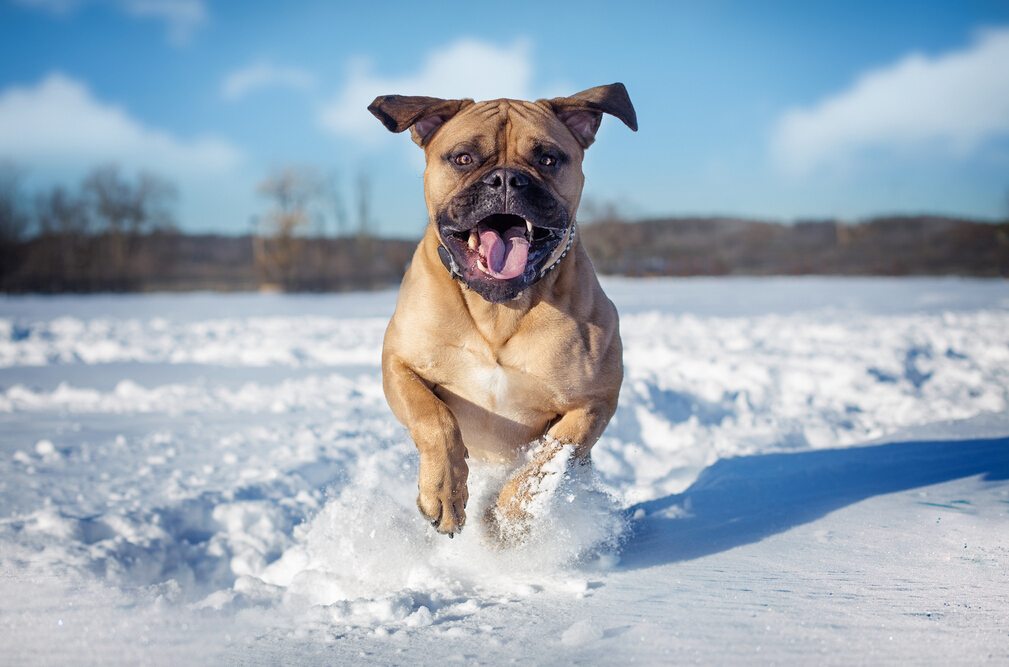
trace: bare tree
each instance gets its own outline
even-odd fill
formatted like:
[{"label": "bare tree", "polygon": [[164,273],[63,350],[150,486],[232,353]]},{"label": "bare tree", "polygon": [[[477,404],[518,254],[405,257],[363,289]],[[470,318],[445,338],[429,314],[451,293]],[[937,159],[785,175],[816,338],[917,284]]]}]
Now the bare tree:
[{"label": "bare tree", "polygon": [[358,173],[357,184],[358,222],[357,245],[356,249],[358,256],[357,260],[358,272],[363,276],[369,276],[375,273],[378,268],[377,264],[381,263],[376,251],[376,245],[374,238],[375,226],[371,217],[371,179],[369,174],[363,170]]},{"label": "bare tree", "polygon": [[136,233],[167,232],[177,232],[177,224],[174,213],[174,208],[178,198],[178,190],[175,184],[151,172],[141,171],[138,175],[134,193],[137,215],[131,222]]},{"label": "bare tree", "polygon": [[73,195],[63,185],[56,185],[47,193],[41,193],[36,196],[36,217],[38,222],[40,235],[56,234],[65,234],[86,235],[88,231],[88,218],[85,203],[82,199]]},{"label": "bare tree", "polygon": [[371,225],[370,214],[371,181],[369,176],[366,172],[362,171],[358,175],[357,182],[358,204],[358,235],[363,238],[368,237]]},{"label": "bare tree", "polygon": [[345,236],[349,226],[349,216],[346,207],[344,198],[340,188],[338,175],[334,171],[321,186],[321,198],[325,211],[324,215],[330,216],[334,219],[337,238]]},{"label": "bare tree", "polygon": [[303,238],[299,236],[309,222],[309,205],[320,195],[321,185],[315,170],[309,167],[285,166],[275,171],[257,186],[258,193],[271,199],[274,207],[258,219],[257,231],[253,238],[255,260],[261,288],[283,287],[290,290],[294,278],[295,260],[303,243]]},{"label": "bare tree", "polygon": [[21,239],[28,226],[29,218],[24,210],[21,183],[25,172],[10,161],[1,161],[0,166],[0,242],[15,242]]},{"label": "bare tree", "polygon": [[9,162],[0,162],[0,285],[16,271],[22,260],[21,240],[30,222],[24,211],[21,189],[22,170]]},{"label": "bare tree", "polygon": [[94,169],[85,179],[83,189],[96,213],[106,224],[109,232],[123,234],[138,234],[152,231],[173,229],[175,225],[172,207],[177,197],[177,189],[172,183],[152,173],[140,171],[135,184],[121,177],[117,165],[107,165]]},{"label": "bare tree", "polygon": [[124,286],[130,278],[130,258],[139,235],[156,231],[169,231],[175,228],[172,207],[177,197],[177,190],[173,184],[151,173],[141,172],[134,183],[122,178],[117,165],[105,165],[95,169],[85,178],[82,188],[85,198],[97,221],[104,225],[96,231],[108,236],[109,254],[107,261],[112,280]]},{"label": "bare tree", "polygon": [[89,219],[86,205],[82,198],[71,193],[64,186],[56,185],[47,193],[37,194],[35,202],[36,218],[39,229],[39,252],[35,260],[40,277],[53,290],[80,289],[87,268],[90,263]]}]

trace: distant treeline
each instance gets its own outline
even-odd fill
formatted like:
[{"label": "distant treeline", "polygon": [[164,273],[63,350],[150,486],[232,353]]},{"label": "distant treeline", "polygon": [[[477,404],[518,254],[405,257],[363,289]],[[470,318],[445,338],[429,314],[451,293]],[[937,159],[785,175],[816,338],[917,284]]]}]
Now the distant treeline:
[{"label": "distant treeline", "polygon": [[[600,274],[635,276],[756,275],[954,275],[1009,278],[1009,223],[994,224],[933,217],[883,218],[853,225],[830,222],[812,222],[787,225],[727,219],[671,219],[632,223],[606,222],[583,226],[581,236]],[[7,293],[184,290],[233,290],[339,291],[383,288],[400,282],[417,241],[376,238],[365,235],[338,237],[191,236],[169,231],[88,234],[50,230],[31,239],[6,244],[0,274],[0,288]]]},{"label": "distant treeline", "polygon": [[[182,234],[170,228],[145,230],[105,226],[98,234],[72,227],[60,229],[52,224],[29,239],[0,238],[0,292],[33,293],[210,290],[340,291],[383,288],[399,283],[408,265],[417,241],[379,238],[362,233],[341,237],[278,235],[215,236]],[[613,221],[582,226],[582,239],[600,274],[632,276],[761,275],[953,275],[1009,278],[1009,223],[994,224],[935,217],[882,218],[852,225],[832,222],[811,222],[788,225],[728,219],[668,219],[632,223]]]},{"label": "distant treeline", "polygon": [[[194,290],[344,291],[388,287],[401,281],[417,241],[380,238],[370,214],[372,195],[368,175],[358,173],[353,196],[346,197],[334,174],[325,179],[312,167],[282,166],[272,171],[255,189],[269,205],[253,222],[251,233],[243,237],[180,234],[174,212],[179,193],[173,182],[143,171],[131,178],[113,164],[95,167],[76,188],[59,185],[28,195],[23,188],[24,170],[0,159],[0,292],[35,293]],[[608,209],[603,220],[582,226],[582,239],[600,274],[635,276],[756,275],[789,274],[852,275],[948,275],[1009,277],[1009,222],[989,223],[932,216],[879,218],[855,224],[826,221],[788,225],[724,218],[677,218],[627,222]]]},{"label": "distant treeline", "polygon": [[[192,236],[169,232],[155,232],[118,239],[108,234],[81,237],[53,234],[37,237],[8,247],[0,273],[0,290],[10,293],[36,293],[212,290],[221,291],[273,290],[282,291],[341,291],[377,289],[399,284],[417,242],[359,236],[334,238],[299,237],[292,240],[284,262],[257,262],[257,247],[276,245],[276,240],[250,236]],[[124,263],[110,261],[121,244],[126,246]]]},{"label": "distant treeline", "polygon": [[[245,290],[334,291],[373,289],[397,284],[401,280],[416,242],[379,238],[370,231],[370,183],[363,174],[357,180],[358,229],[352,231],[346,205],[333,178],[323,180],[310,168],[283,167],[274,171],[256,187],[272,206],[254,220],[254,232],[244,237],[180,234],[173,214],[178,192],[172,182],[144,171],[131,178],[114,165],[97,166],[76,189],[58,185],[29,197],[22,189],[23,172],[9,163],[0,162],[0,291],[11,293],[110,292],[167,290]],[[327,220],[336,225],[337,235],[322,234]]]},{"label": "distant treeline", "polygon": [[[417,241],[381,238],[373,232],[370,179],[362,172],[355,181],[354,196],[346,197],[334,174],[325,179],[312,167],[282,166],[272,171],[255,189],[269,204],[253,221],[251,233],[243,237],[180,234],[174,212],[179,193],[173,182],[143,171],[131,178],[113,164],[96,167],[75,187],[56,185],[29,195],[23,190],[24,170],[0,159],[0,292],[34,293],[193,290],[345,291],[388,287],[401,281]],[[675,218],[633,222],[622,221],[611,209],[603,220],[582,226],[582,239],[600,274],[654,276],[810,274],[859,275],[949,275],[1009,277],[1009,221],[997,224],[932,216],[880,218],[860,223],[805,222],[789,225],[724,218]]]},{"label": "distant treeline", "polygon": [[940,217],[919,216],[879,218],[855,224],[832,222],[804,222],[788,225],[723,218],[662,219],[631,223],[620,221],[601,222],[583,227],[582,239],[599,273],[632,276],[763,275],[954,275],[988,277],[1009,277],[1009,222],[995,224]]}]

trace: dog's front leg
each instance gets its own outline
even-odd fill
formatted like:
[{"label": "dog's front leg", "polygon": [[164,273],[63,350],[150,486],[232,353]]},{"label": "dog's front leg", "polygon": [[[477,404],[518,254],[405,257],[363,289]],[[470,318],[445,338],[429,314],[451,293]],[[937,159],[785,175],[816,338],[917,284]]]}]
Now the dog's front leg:
[{"label": "dog's front leg", "polygon": [[456,418],[446,404],[436,396],[430,384],[394,355],[385,355],[383,362],[383,386],[388,401],[398,420],[406,426],[419,451],[420,461],[418,506],[421,512],[439,532],[452,536],[461,531],[466,519],[465,509],[468,498],[467,480],[468,476],[467,454]]},{"label": "dog's front leg", "polygon": [[[527,510],[529,504],[540,489],[540,483],[546,475],[564,472],[573,465],[588,463],[591,448],[599,438],[615,409],[615,405],[601,404],[569,411],[551,426],[532,454],[531,460],[518,471],[503,487],[495,506],[489,508],[485,518],[492,537],[502,544],[520,542],[528,530],[529,514]],[[564,467],[551,464],[561,456]]]}]

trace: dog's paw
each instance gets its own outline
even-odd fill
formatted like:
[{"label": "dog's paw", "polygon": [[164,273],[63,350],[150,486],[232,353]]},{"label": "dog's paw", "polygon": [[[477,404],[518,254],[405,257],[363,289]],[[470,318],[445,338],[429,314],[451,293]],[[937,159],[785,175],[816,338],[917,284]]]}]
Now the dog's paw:
[{"label": "dog's paw", "polygon": [[468,467],[464,459],[457,462],[441,462],[429,461],[421,456],[419,484],[418,507],[423,516],[428,519],[437,531],[452,537],[457,533],[461,532],[466,520],[465,510],[468,499],[467,479],[468,475]]},{"label": "dog's paw", "polygon": [[500,549],[505,549],[519,546],[525,542],[528,536],[533,517],[513,497],[510,501],[502,502],[487,507],[483,517],[483,530],[486,543],[493,548]]},{"label": "dog's paw", "polygon": [[517,546],[525,542],[529,535],[535,518],[548,510],[550,499],[558,485],[574,461],[574,446],[552,438],[546,437],[530,451],[529,460],[502,488],[494,505],[488,508],[484,516],[485,536],[491,544],[504,548]]},{"label": "dog's paw", "polygon": [[439,532],[448,535],[451,539],[456,534],[461,532],[466,520],[465,507],[465,501],[461,502],[456,498],[443,499],[438,497],[427,497],[423,492],[418,495],[417,504],[421,512],[430,522],[433,527]]}]

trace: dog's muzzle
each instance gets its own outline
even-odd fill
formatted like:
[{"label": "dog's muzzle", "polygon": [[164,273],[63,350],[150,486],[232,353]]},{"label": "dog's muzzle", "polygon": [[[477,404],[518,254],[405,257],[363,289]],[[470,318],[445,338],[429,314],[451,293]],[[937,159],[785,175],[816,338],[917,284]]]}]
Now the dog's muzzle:
[{"label": "dog's muzzle", "polygon": [[[494,169],[456,196],[439,216],[438,229],[442,244],[438,253],[447,270],[488,301],[502,303],[512,300],[545,275],[566,252],[574,236],[573,226],[566,212],[549,190],[526,172],[508,169]],[[562,253],[558,254],[560,244],[567,239],[567,244]]]}]

